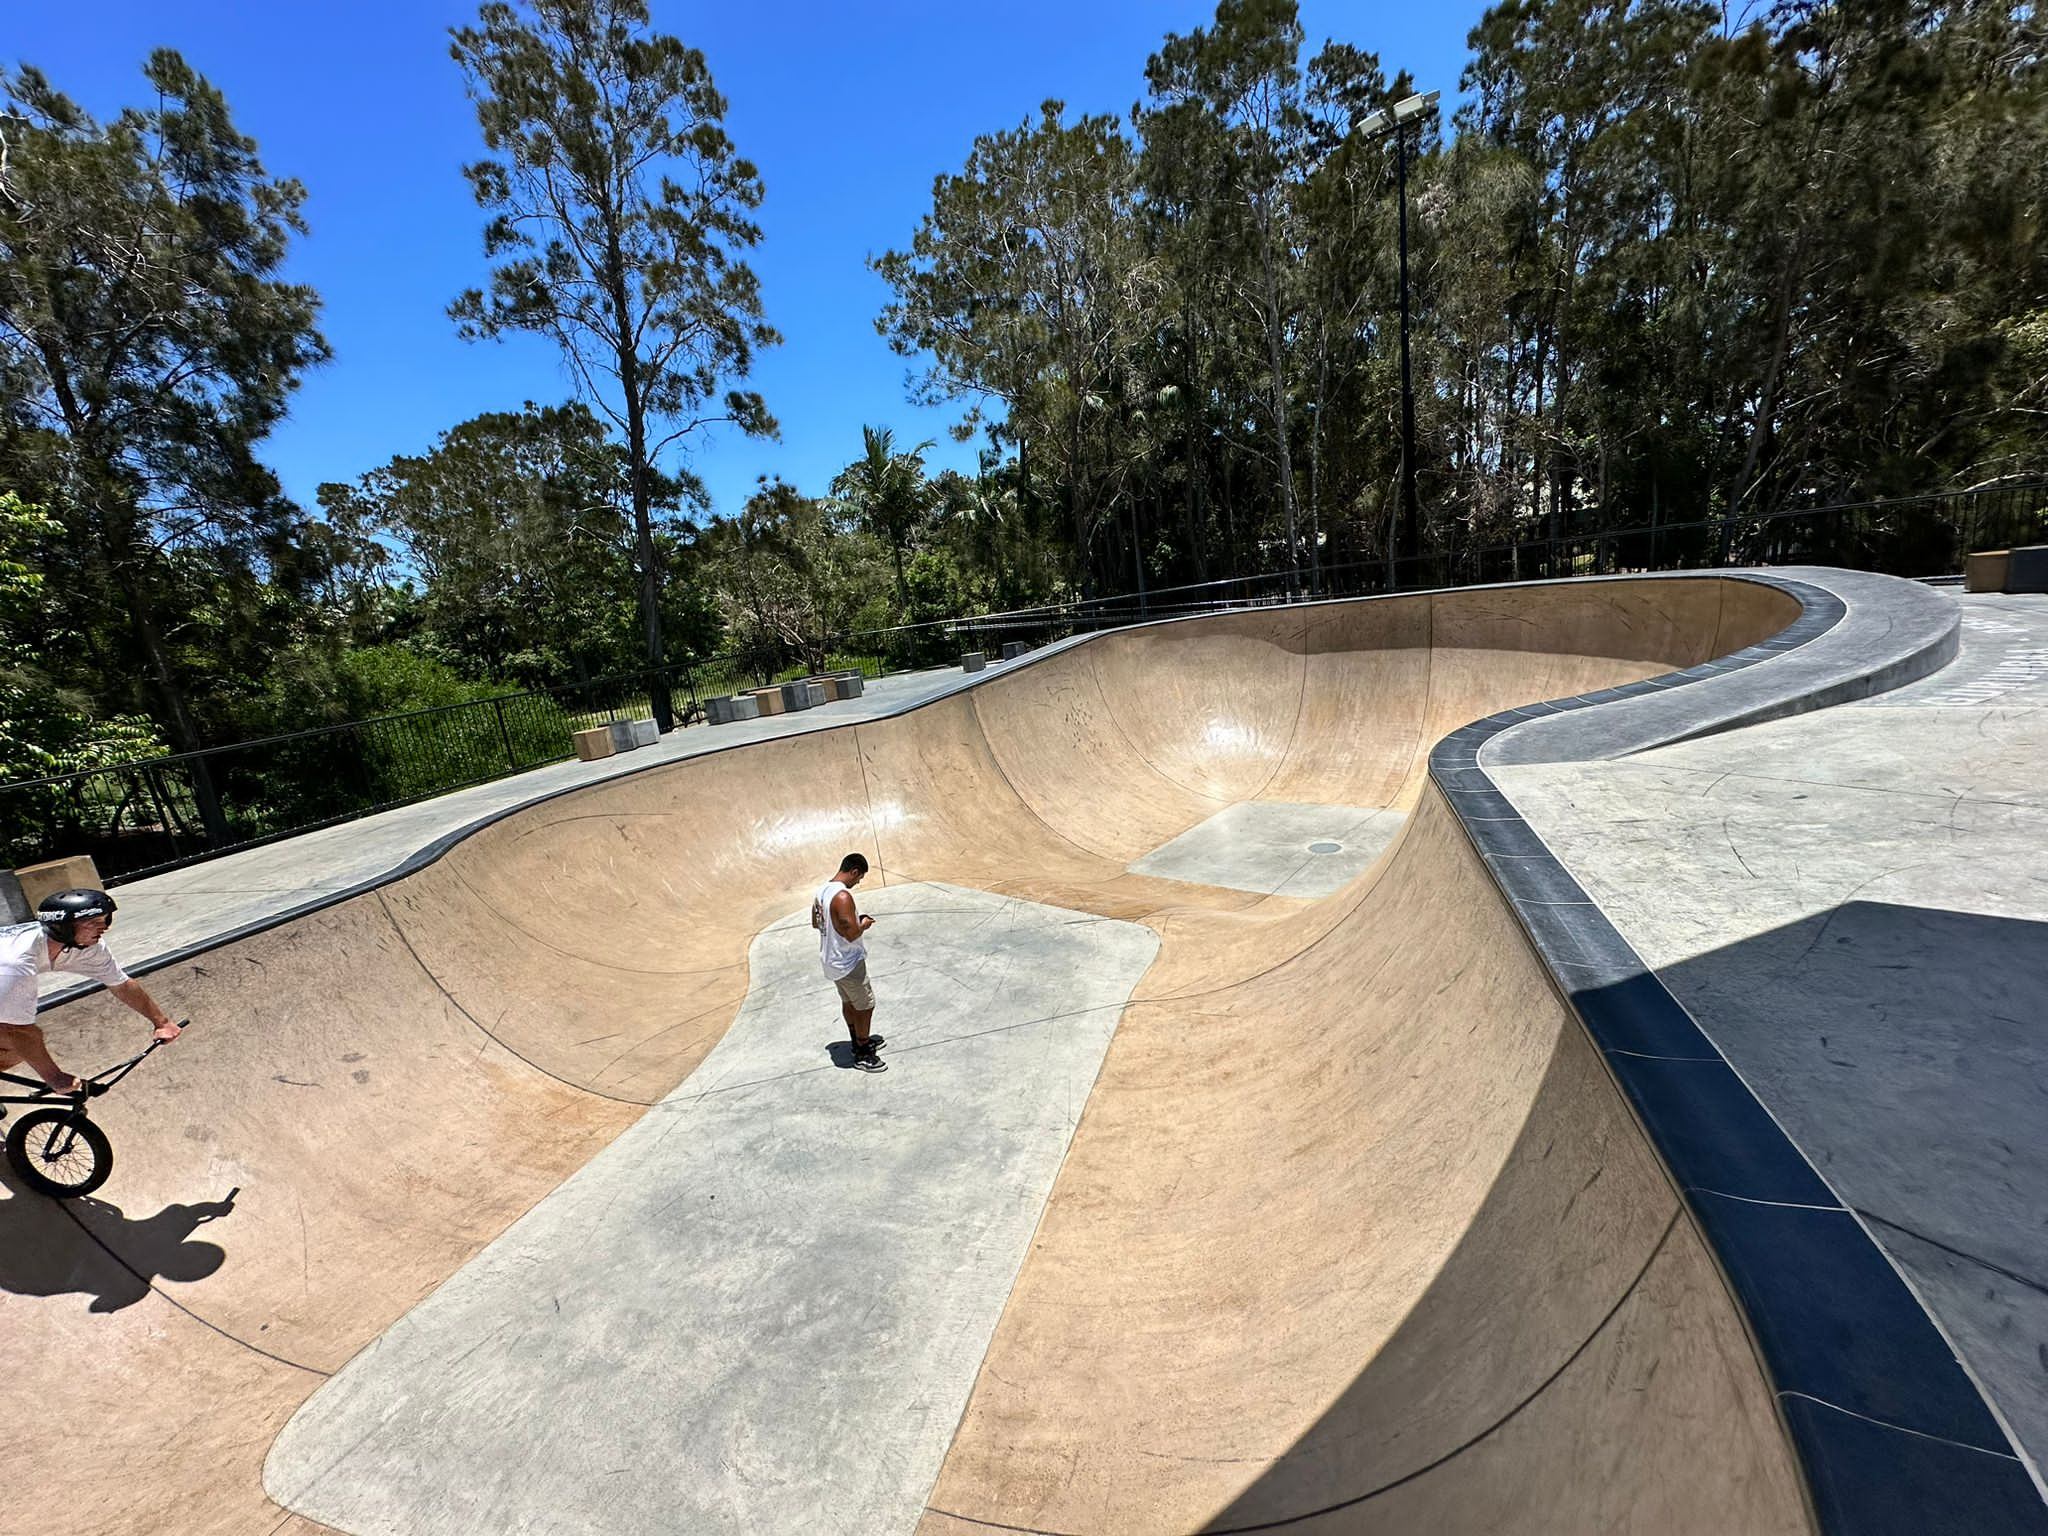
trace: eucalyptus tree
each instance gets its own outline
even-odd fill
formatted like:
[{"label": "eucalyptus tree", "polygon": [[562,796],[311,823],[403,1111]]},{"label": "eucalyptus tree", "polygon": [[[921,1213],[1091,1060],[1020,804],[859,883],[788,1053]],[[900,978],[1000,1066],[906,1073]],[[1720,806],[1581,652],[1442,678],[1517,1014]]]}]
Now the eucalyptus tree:
[{"label": "eucalyptus tree", "polygon": [[1182,167],[1207,165],[1207,192],[1218,216],[1203,222],[1225,242],[1226,256],[1213,268],[1252,314],[1263,353],[1264,395],[1275,484],[1290,565],[1302,564],[1289,403],[1293,380],[1292,342],[1300,314],[1298,192],[1313,154],[1311,119],[1299,57],[1303,36],[1295,0],[1220,0],[1212,26],[1169,35],[1145,67],[1154,110],[1140,119],[1148,147],[1170,133],[1196,142],[1176,157]]},{"label": "eucalyptus tree", "polygon": [[[490,213],[483,246],[493,264],[488,288],[467,290],[449,309],[462,335],[474,339],[528,330],[554,339],[583,390],[625,436],[647,663],[663,663],[661,574],[652,516],[657,464],[665,451],[718,422],[755,436],[778,431],[759,392],[734,387],[750,373],[757,350],[781,339],[766,322],[757,279],[743,257],[761,238],[752,214],[763,199],[762,179],[723,129],[727,108],[701,52],[651,28],[645,0],[490,0],[475,26],[453,29],[452,54],[465,73],[489,157],[465,169],[477,202]],[[663,730],[670,725],[666,691],[656,688],[652,705]]]}]

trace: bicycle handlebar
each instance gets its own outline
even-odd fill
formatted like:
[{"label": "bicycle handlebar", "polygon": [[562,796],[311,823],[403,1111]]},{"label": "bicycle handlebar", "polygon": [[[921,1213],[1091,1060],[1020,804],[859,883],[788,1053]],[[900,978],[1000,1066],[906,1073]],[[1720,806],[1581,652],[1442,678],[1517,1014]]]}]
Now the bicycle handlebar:
[{"label": "bicycle handlebar", "polygon": [[[171,1041],[153,1037],[146,1047],[134,1057],[81,1079],[85,1086],[83,1093],[65,1096],[81,1100],[103,1094],[156,1049]],[[192,1020],[188,1019],[176,1021],[181,1032],[190,1028]]]}]

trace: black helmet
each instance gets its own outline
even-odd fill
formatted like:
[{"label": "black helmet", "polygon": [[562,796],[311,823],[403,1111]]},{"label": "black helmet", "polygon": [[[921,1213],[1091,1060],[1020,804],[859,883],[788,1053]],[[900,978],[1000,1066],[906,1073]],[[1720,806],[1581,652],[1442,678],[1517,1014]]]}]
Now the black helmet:
[{"label": "black helmet", "polygon": [[47,935],[66,947],[74,947],[76,939],[76,922],[104,917],[111,923],[118,904],[105,892],[97,889],[81,888],[57,892],[45,897],[38,905],[37,916]]}]

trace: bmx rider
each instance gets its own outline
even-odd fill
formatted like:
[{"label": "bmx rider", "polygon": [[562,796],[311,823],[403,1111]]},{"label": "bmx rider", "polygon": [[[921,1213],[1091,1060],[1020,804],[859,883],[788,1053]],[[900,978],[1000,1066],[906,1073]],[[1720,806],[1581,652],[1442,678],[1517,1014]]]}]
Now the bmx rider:
[{"label": "bmx rider", "polygon": [[36,1025],[37,977],[47,970],[65,971],[101,982],[113,996],[152,1023],[154,1039],[170,1041],[182,1032],[141,985],[128,977],[102,941],[118,907],[111,896],[100,890],[74,889],[48,895],[39,903],[36,922],[0,927],[0,1071],[26,1064],[57,1094],[78,1094],[86,1089],[83,1080],[59,1067],[49,1053],[42,1030]]}]

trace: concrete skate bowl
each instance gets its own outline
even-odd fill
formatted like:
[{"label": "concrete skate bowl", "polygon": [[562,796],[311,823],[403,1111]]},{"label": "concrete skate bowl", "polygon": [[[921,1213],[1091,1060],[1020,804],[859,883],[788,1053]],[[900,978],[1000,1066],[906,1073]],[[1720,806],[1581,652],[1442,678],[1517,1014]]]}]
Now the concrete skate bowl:
[{"label": "concrete skate bowl", "polygon": [[[1773,1376],[1779,1369],[1654,1140],[1472,837],[1471,810],[1431,777],[1431,749],[1465,723],[1522,705],[1626,686],[1758,646],[1803,615],[1783,583],[1682,577],[1453,592],[1222,615],[1096,636],[894,717],[721,751],[550,798],[478,827],[377,888],[165,966],[150,985],[199,1026],[104,1103],[120,1166],[99,1199],[60,1208],[8,1188],[0,1209],[0,1297],[12,1351],[16,1478],[0,1501],[7,1531],[280,1532],[326,1530],[265,1493],[264,1456],[308,1396],[690,1075],[747,999],[749,943],[799,907],[847,847],[867,850],[879,885],[935,880],[1149,925],[1160,949],[1125,1010],[915,1526],[923,1532],[1792,1530],[1853,1528]],[[1332,894],[1311,900],[1132,871],[1150,854],[1236,805],[1383,809],[1401,820],[1389,849]],[[45,1018],[69,1059],[114,1059],[132,1045],[133,1022],[95,996]],[[618,1528],[666,1529],[655,1510]]]}]

